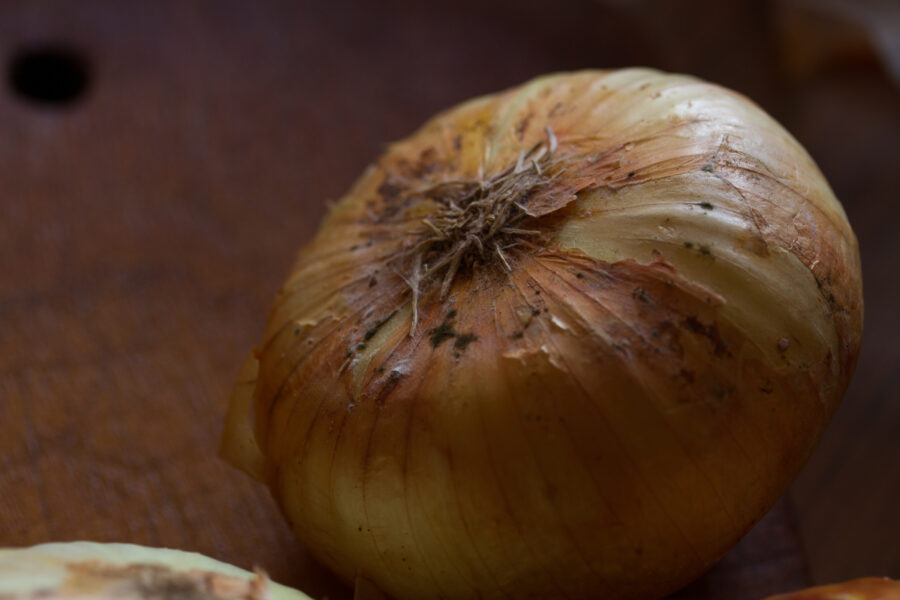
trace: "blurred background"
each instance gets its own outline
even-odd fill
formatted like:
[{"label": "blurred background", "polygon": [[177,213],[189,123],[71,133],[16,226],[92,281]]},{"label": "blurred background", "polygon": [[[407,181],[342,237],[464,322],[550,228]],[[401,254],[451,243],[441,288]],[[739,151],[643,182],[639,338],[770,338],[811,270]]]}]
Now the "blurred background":
[{"label": "blurred background", "polygon": [[403,137],[436,111],[550,71],[642,65],[699,76],[745,93],[786,126],[813,155],[843,203],[861,244],[866,302],[864,346],[854,382],[815,455],[779,506],[712,572],[677,597],[751,599],[793,587],[866,575],[900,575],[900,285],[894,264],[900,253],[900,49],[900,4],[895,0],[525,0],[253,2],[228,1],[154,2],[7,0],[0,4],[0,368],[0,547],[58,540],[127,541],[199,551],[245,567],[262,562],[276,580],[301,586],[316,597],[349,598],[349,592],[314,563],[288,531],[266,491],[214,457],[224,409],[235,372],[262,330],[270,303],[298,247],[313,233],[328,200],[338,198],[388,141]]}]

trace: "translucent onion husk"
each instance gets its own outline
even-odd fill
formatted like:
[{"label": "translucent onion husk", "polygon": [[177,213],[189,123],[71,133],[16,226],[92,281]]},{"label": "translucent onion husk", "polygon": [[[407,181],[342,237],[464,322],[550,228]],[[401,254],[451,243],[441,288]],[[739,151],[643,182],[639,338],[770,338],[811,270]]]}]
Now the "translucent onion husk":
[{"label": "translucent onion husk", "polygon": [[225,458],[267,484],[296,533],[317,556],[349,582],[362,575],[398,598],[654,598],[676,589],[707,569],[769,510],[809,455],[850,380],[861,340],[862,296],[858,246],[843,210],[809,155],[784,129],[742,95],[689,77],[630,69],[545,76],[503,93],[472,100],[437,116],[411,137],[390,146],[331,210],[314,239],[303,248],[274,305],[263,340],[248,359],[234,392],[222,448]]},{"label": "translucent onion husk", "polygon": [[866,577],[844,582],[814,587],[790,593],[781,594],[767,598],[767,600],[900,600],[900,582],[886,578]]},{"label": "translucent onion husk", "polygon": [[271,582],[262,571],[252,573],[196,553],[118,543],[67,542],[43,544],[27,548],[0,548],[0,599],[11,600],[311,600],[299,591]]}]

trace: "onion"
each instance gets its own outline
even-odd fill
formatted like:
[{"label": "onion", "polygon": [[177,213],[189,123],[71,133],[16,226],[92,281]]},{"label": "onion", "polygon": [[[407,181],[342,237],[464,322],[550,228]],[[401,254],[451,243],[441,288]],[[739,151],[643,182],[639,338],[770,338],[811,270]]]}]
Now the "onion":
[{"label": "onion", "polygon": [[44,544],[22,549],[0,549],[0,597],[4,600],[133,600],[184,600],[194,598],[200,600],[310,600],[305,594],[270,581],[262,572],[252,573],[195,553],[125,544],[81,542]]},{"label": "onion", "polygon": [[317,235],[301,252],[274,305],[263,340],[247,361],[233,396],[221,452],[228,460],[267,484],[296,533],[319,558],[349,582],[363,576],[398,598],[653,598],[676,589],[710,567],[772,506],[812,450],[848,384],[861,345],[862,293],[857,243],[842,208],[809,155],[782,127],[740,94],[684,76],[630,69],[545,76],[506,92],[469,101],[432,119],[411,137],[392,145],[330,211]]},{"label": "onion", "polygon": [[900,600],[900,582],[885,578],[866,577],[840,583],[815,587],[799,591],[770,597],[766,600]]}]

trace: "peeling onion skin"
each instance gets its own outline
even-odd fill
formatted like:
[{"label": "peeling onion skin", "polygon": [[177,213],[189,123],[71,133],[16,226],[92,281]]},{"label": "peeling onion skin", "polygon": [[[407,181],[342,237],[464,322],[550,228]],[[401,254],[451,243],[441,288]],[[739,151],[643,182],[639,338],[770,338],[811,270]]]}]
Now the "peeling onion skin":
[{"label": "peeling onion skin", "polygon": [[[222,449],[227,459],[266,483],[298,536],[325,563],[349,582],[363,575],[397,598],[657,598],[679,588],[710,567],[770,509],[809,455],[849,383],[861,340],[862,296],[858,246],[844,212],[811,158],[789,134],[749,100],[729,90],[691,78],[643,69],[549,75],[503,93],[472,100],[434,118],[408,139],[393,144],[330,211],[316,237],[303,248],[274,305],[263,340],[249,359],[234,393]],[[415,264],[409,250],[432,233],[423,219],[436,220],[450,211],[448,198],[416,191],[445,181],[489,181],[518,165],[524,173],[552,173],[555,179],[523,193],[517,202],[527,214],[503,240],[502,260],[486,238],[482,257],[473,242],[442,299],[447,267],[420,282],[414,311]],[[564,166],[553,171],[519,158],[539,144]]]},{"label": "peeling onion skin", "polygon": [[310,600],[308,596],[298,591],[272,582],[261,572],[253,573],[196,553],[118,543],[68,542],[43,544],[27,548],[0,548],[0,600],[304,600]]},{"label": "peeling onion skin", "polygon": [[840,583],[820,586],[785,594],[781,594],[767,598],[766,600],[900,600],[900,582],[885,578],[866,577]]}]

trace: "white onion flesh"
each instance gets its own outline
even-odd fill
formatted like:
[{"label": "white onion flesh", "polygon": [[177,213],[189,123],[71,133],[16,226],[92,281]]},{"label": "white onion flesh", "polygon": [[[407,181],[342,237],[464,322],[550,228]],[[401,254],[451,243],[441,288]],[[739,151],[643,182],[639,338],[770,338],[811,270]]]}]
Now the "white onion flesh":
[{"label": "white onion flesh", "polygon": [[306,594],[270,581],[263,573],[253,573],[196,553],[116,543],[69,542],[43,544],[27,548],[0,548],[0,597],[4,600],[28,600],[40,598],[46,600],[235,600],[310,600]]}]

